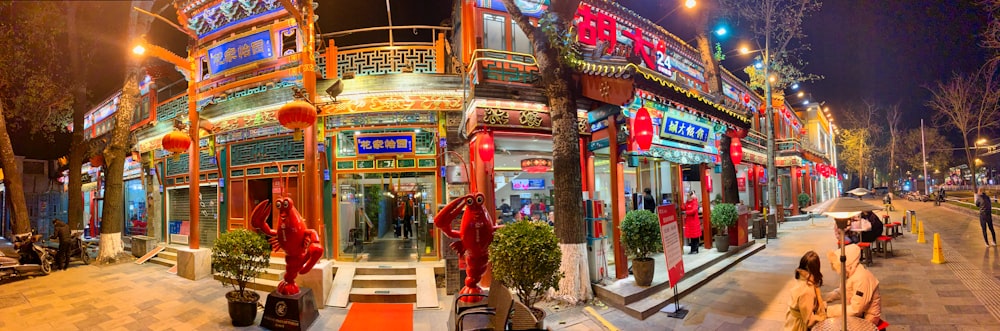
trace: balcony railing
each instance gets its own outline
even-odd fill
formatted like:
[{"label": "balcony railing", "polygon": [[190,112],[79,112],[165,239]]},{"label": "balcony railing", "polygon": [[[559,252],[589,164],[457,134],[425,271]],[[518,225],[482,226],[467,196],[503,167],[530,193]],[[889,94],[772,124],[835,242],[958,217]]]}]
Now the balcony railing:
[{"label": "balcony railing", "polygon": [[537,62],[533,55],[522,53],[488,49],[475,49],[467,71],[469,75],[471,84],[477,84],[487,81],[495,81],[509,83],[517,83],[528,84],[532,83],[538,79],[539,75]]},{"label": "balcony railing", "polygon": [[[413,25],[409,26],[379,27],[349,30],[330,33],[321,36],[328,39],[328,45],[325,56],[321,70],[328,79],[333,77],[342,78],[345,74],[354,76],[377,75],[396,73],[444,73],[448,72],[444,61],[449,57],[446,50],[444,32],[452,29],[449,27]],[[387,32],[389,41],[345,46],[336,46],[334,40],[339,37],[368,32]],[[392,33],[396,31],[419,31],[430,30],[432,37],[430,41],[414,41],[398,42],[394,40]]]}]

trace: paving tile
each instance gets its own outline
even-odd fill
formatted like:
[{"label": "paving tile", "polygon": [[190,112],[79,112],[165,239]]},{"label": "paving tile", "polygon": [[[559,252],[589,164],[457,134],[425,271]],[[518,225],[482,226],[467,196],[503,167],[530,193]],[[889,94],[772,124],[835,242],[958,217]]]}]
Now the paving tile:
[{"label": "paving tile", "polygon": [[989,314],[988,310],[984,306],[978,305],[945,305],[945,309],[952,314]]}]

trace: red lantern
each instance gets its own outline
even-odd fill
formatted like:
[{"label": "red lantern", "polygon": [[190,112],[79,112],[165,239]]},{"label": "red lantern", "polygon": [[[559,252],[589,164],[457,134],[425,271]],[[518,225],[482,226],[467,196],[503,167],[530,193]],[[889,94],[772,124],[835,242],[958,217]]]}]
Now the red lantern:
[{"label": "red lantern", "polygon": [[172,153],[177,154],[187,151],[190,146],[191,142],[190,136],[183,132],[175,130],[164,135],[161,140],[161,144],[164,149]]},{"label": "red lantern", "polygon": [[494,151],[495,147],[494,144],[493,135],[488,132],[484,132],[477,137],[478,143],[478,152],[480,159],[484,162],[491,162],[494,157]]},{"label": "red lantern", "polygon": [[748,104],[750,102],[750,98],[749,94],[745,93],[743,93],[742,98],[742,102],[743,100],[744,104]]},{"label": "red lantern", "polygon": [[647,109],[644,107],[638,109],[633,120],[632,131],[632,139],[636,144],[639,150],[648,150],[652,144],[653,132],[653,128],[652,119]]},{"label": "red lantern", "polygon": [[301,130],[308,128],[316,123],[317,111],[315,107],[307,102],[297,100],[285,104],[277,111],[277,117],[280,124],[286,128],[295,130],[295,140],[301,140]]},{"label": "red lantern", "polygon": [[92,156],[89,161],[91,166],[94,167],[102,167],[104,164],[104,159],[103,155],[99,154]]},{"label": "red lantern", "polygon": [[730,151],[731,160],[734,165],[740,165],[743,155],[742,146],[740,139],[736,138],[731,138]]}]

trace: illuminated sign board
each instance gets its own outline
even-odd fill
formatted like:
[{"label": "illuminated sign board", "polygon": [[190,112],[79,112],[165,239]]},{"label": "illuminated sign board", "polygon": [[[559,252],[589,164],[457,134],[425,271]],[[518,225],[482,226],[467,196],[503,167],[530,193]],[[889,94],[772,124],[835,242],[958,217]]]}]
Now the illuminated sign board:
[{"label": "illuminated sign board", "polygon": [[[667,36],[656,35],[601,9],[585,4],[580,4],[574,21],[578,32],[578,43],[597,47],[599,43],[606,53],[617,54],[624,52],[630,52],[640,59],[640,64],[678,81],[686,77],[686,86],[704,90],[705,81],[703,68],[699,63],[684,56],[674,49],[676,42],[672,41],[668,46]],[[676,73],[680,73],[685,77],[677,77]]]},{"label": "illuminated sign board", "polygon": [[[549,4],[549,0],[514,0],[514,2],[524,15],[531,17],[540,17],[542,13],[544,13]],[[477,0],[477,6],[481,8],[487,8],[503,12],[507,12],[506,8],[501,0]]]},{"label": "illuminated sign board", "polygon": [[414,136],[412,133],[406,134],[401,133],[399,134],[356,135],[355,136],[357,155],[395,154],[410,154],[414,153]]},{"label": "illuminated sign board", "polygon": [[273,49],[271,41],[271,30],[265,30],[260,32],[229,41],[212,48],[208,50],[210,73],[215,74],[240,66],[264,59],[273,57]]},{"label": "illuminated sign board", "polygon": [[698,145],[705,145],[711,134],[711,128],[703,124],[692,121],[683,120],[672,116],[665,116],[663,122],[661,133],[661,137],[694,143]]}]

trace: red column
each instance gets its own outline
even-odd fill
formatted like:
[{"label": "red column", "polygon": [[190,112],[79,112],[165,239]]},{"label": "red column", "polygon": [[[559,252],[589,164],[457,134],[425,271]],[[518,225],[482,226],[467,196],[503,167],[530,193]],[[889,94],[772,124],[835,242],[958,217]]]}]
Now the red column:
[{"label": "red column", "polygon": [[799,167],[793,166],[791,169],[791,174],[790,178],[791,182],[791,201],[792,206],[791,215],[797,215],[799,207],[798,199],[798,195],[800,191],[800,179],[801,175]]},{"label": "red column", "polygon": [[[481,131],[474,134],[473,138],[470,142],[470,159],[472,159],[472,168],[473,173],[470,177],[472,181],[470,188],[472,192],[477,192],[482,193],[485,197],[486,208],[491,218],[495,219],[495,214],[496,208],[495,203],[494,180],[494,148],[489,148],[481,149],[482,139],[487,138],[492,138],[493,133]],[[481,152],[490,154],[490,162],[484,161],[480,154]]]},{"label": "red column", "polygon": [[754,205],[754,209],[760,211],[762,210],[762,188],[760,182],[759,183],[761,176],[759,176],[762,167],[758,165],[753,165],[753,175]]},{"label": "red column", "polygon": [[710,198],[711,192],[709,192],[708,182],[710,167],[705,163],[701,163],[699,169],[700,179],[702,195],[701,200],[702,206],[703,236],[704,246],[707,250],[712,248],[711,218],[711,211]]}]

